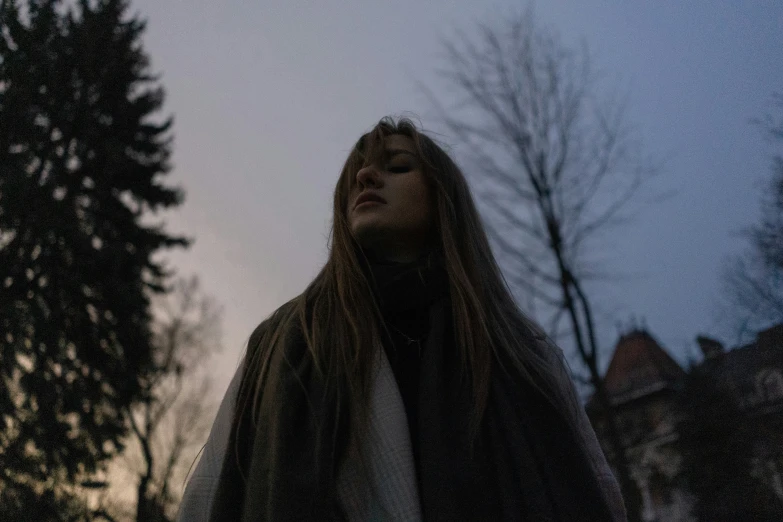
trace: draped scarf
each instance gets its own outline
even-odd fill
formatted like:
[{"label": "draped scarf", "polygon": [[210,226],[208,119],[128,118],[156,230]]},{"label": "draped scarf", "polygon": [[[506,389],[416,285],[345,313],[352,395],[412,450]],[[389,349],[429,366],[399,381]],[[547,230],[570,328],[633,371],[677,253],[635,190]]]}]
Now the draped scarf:
[{"label": "draped scarf", "polygon": [[[617,498],[616,483],[597,474],[581,433],[575,433],[560,408],[519,375],[499,369],[511,367],[507,361],[494,365],[488,406],[475,441],[469,434],[471,392],[459,376],[457,349],[448,294],[442,286],[443,268],[419,266],[377,268],[374,273],[384,314],[391,308],[424,303],[426,339],[418,367],[415,427],[408,423],[410,408],[404,408],[398,380],[392,371],[394,342],[375,347],[378,361],[373,378],[369,434],[364,450],[370,452],[369,478],[363,474],[350,433],[347,409],[325,388],[298,328],[292,326],[272,353],[268,376],[264,381],[255,424],[234,419],[213,502],[209,521],[421,520],[598,521],[623,519],[621,499]],[[258,377],[253,368],[245,368],[243,379]],[[239,393],[237,404],[248,398]]]}]

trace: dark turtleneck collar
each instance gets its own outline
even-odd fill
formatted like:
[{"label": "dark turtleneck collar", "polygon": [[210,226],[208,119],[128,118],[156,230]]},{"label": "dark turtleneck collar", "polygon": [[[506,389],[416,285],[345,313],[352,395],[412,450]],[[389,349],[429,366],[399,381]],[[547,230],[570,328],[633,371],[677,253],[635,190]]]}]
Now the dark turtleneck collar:
[{"label": "dark turtleneck collar", "polygon": [[371,260],[368,266],[372,281],[373,289],[378,300],[383,315],[407,311],[428,309],[430,305],[447,294],[448,284],[448,278],[443,263],[435,254],[431,253],[415,261],[406,263],[375,261]]}]

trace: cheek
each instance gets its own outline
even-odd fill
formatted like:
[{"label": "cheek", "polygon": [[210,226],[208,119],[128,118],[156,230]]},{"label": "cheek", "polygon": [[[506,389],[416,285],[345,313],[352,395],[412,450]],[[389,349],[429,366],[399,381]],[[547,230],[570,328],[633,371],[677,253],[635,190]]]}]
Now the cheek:
[{"label": "cheek", "polygon": [[432,213],[432,206],[429,191],[425,190],[420,194],[419,203],[420,211],[420,215],[425,219],[429,220]]},{"label": "cheek", "polygon": [[409,214],[408,218],[418,223],[425,223],[431,220],[432,211],[432,207],[429,187],[423,183],[411,187],[409,203]]}]

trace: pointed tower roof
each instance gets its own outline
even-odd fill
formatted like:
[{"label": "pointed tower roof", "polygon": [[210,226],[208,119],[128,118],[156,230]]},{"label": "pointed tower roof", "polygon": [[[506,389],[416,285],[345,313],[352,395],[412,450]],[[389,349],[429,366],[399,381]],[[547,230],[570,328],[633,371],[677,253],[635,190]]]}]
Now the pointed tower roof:
[{"label": "pointed tower roof", "polygon": [[619,339],[604,379],[606,390],[610,397],[617,403],[625,402],[652,393],[661,389],[675,387],[685,375],[684,371],[679,365],[646,330],[634,330]]}]

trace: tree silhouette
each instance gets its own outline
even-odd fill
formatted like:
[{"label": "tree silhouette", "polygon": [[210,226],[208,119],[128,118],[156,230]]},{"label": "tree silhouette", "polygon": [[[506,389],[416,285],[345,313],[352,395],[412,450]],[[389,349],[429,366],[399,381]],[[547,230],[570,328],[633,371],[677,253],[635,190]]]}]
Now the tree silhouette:
[{"label": "tree silhouette", "polygon": [[508,281],[526,303],[529,314],[543,311],[550,316],[546,322],[550,335],[556,338],[564,322],[592,388],[605,425],[609,447],[608,456],[617,473],[631,520],[639,520],[640,495],[630,475],[629,465],[610,400],[599,372],[601,351],[597,341],[594,304],[586,285],[587,281],[614,276],[598,269],[594,258],[603,250],[594,241],[625,220],[623,212],[653,171],[640,156],[631,138],[621,101],[602,102],[597,95],[596,77],[586,49],[576,52],[563,46],[554,33],[536,25],[532,9],[520,15],[505,17],[498,25],[480,24],[475,37],[462,33],[445,42],[446,66],[439,71],[449,93],[457,100],[452,107],[442,104],[443,96],[429,95],[446,127],[466,147],[466,156],[482,200],[487,229]]},{"label": "tree silhouette", "polygon": [[[149,295],[162,291],[167,271],[154,256],[164,248],[187,245],[187,240],[169,235],[161,223],[153,223],[156,211],[180,205],[182,192],[161,182],[169,167],[172,118],[156,118],[165,98],[140,43],[145,22],[127,15],[126,0],[81,1],[66,5],[57,0],[3,1],[0,10],[0,332],[0,454],[0,520],[18,520],[33,498],[50,498],[52,506],[69,504],[73,497],[69,488],[83,480],[117,452],[129,425],[126,412],[132,403],[143,398],[141,380],[152,369]],[[69,519],[54,508],[44,519]]]},{"label": "tree silhouette", "polygon": [[188,468],[209,431],[214,405],[208,400],[212,382],[204,367],[210,356],[221,348],[221,311],[212,298],[201,294],[198,278],[177,279],[172,293],[157,301],[153,355],[155,371],[143,380],[144,389],[148,391],[146,400],[135,405],[130,415],[133,437],[139,450],[135,475],[138,481],[136,504],[136,522],[172,520],[180,499],[179,482],[183,482]]},{"label": "tree silhouette", "polygon": [[[752,333],[783,322],[783,153],[779,149],[771,158],[771,170],[761,202],[761,220],[746,232],[750,245],[743,254],[729,258],[723,272],[723,279],[729,317],[737,328],[738,337],[742,340]],[[756,122],[762,129],[773,145],[783,146],[783,113],[776,116],[770,115]],[[778,109],[783,111],[783,92],[774,97]]]}]

